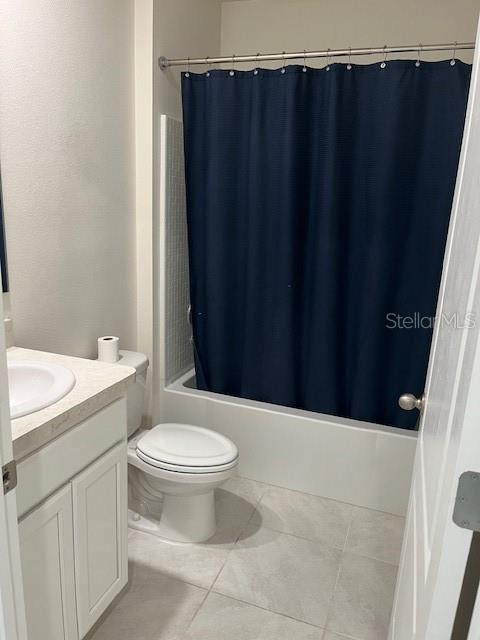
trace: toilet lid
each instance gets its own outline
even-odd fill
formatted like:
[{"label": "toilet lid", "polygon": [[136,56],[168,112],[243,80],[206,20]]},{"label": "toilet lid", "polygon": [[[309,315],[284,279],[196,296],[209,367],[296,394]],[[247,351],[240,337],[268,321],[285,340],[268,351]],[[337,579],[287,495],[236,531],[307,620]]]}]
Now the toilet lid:
[{"label": "toilet lid", "polygon": [[137,444],[137,451],[151,460],[160,462],[177,467],[217,467],[231,463],[238,457],[238,450],[235,444],[223,435],[205,428],[186,424],[172,423],[166,423],[154,427],[141,437]]}]

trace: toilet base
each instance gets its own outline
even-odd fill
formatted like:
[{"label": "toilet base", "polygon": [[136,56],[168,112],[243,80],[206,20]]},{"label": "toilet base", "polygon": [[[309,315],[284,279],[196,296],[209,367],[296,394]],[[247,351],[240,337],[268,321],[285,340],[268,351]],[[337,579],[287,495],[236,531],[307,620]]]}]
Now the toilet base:
[{"label": "toilet base", "polygon": [[212,537],[216,529],[214,497],[214,490],[202,494],[185,496],[181,495],[165,495],[159,520],[151,516],[143,516],[128,510],[128,524],[130,528],[152,534],[167,542],[188,543],[196,543],[203,542]]}]

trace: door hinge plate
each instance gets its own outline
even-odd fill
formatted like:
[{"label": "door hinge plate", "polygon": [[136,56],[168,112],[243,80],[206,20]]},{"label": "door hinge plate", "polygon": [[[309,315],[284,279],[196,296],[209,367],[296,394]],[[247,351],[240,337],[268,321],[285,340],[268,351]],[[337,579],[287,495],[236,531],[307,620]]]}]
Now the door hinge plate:
[{"label": "door hinge plate", "polygon": [[453,515],[453,522],[462,528],[478,532],[480,531],[480,472],[467,471],[460,476],[458,486]]},{"label": "door hinge plate", "polygon": [[17,466],[15,460],[11,460],[11,461],[2,466],[3,491],[4,495],[13,490],[17,485]]}]

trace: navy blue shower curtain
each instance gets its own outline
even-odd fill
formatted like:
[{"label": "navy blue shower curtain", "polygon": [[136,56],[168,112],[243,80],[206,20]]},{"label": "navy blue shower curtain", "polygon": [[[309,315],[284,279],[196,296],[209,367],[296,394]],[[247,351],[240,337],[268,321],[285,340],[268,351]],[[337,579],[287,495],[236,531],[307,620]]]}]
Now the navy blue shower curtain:
[{"label": "navy blue shower curtain", "polygon": [[235,72],[216,70],[206,74],[182,74],[191,296],[197,382],[199,389],[403,428],[414,428],[418,413],[399,410],[397,399],[404,391],[420,395],[423,391],[465,114],[471,67],[458,61],[453,66],[447,61],[417,65],[412,61],[390,61],[385,65],[331,65],[330,70],[289,66],[284,69]]}]

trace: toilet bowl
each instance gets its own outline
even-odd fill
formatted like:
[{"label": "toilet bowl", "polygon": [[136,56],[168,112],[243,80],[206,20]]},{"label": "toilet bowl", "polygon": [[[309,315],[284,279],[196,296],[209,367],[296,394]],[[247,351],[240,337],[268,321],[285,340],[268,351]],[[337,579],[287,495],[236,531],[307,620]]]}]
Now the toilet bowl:
[{"label": "toilet bowl", "polygon": [[173,423],[161,424],[149,430],[141,429],[148,364],[148,359],[143,353],[121,350],[118,364],[130,366],[136,370],[135,381],[127,387],[127,410],[129,482],[129,526],[158,536],[170,542],[203,542],[215,533],[214,489],[220,486],[234,474],[238,461],[238,451],[236,445],[221,434],[199,426]]},{"label": "toilet bowl", "polygon": [[150,430],[137,432],[129,441],[128,452],[128,464],[145,477],[130,474],[131,481],[136,483],[140,492],[145,491],[154,499],[163,495],[163,502],[158,516],[129,510],[129,526],[158,536],[167,541],[189,543],[205,541],[214,535],[216,528],[214,498],[214,489],[220,486],[234,474],[238,461],[238,450],[232,441],[218,433],[202,427],[187,424],[168,423],[158,425]]}]

